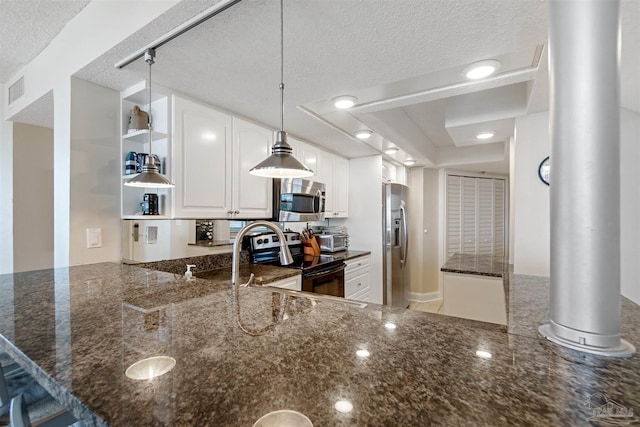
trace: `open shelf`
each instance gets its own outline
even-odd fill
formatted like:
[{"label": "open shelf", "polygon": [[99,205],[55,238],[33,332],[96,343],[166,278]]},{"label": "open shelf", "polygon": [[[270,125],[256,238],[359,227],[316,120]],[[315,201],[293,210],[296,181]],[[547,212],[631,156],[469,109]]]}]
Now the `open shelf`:
[{"label": "open shelf", "polygon": [[[122,139],[125,140],[143,143],[147,143],[149,140],[149,129],[141,129],[143,130],[138,130],[134,132],[127,133],[122,136]],[[158,141],[167,138],[169,134],[152,130],[152,141]]]}]

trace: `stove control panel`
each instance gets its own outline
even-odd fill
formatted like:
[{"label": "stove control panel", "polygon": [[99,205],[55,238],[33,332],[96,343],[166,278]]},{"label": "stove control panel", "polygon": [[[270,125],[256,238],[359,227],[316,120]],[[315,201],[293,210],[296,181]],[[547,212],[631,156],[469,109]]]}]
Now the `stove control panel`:
[{"label": "stove control panel", "polygon": [[[254,235],[245,237],[248,241],[251,250],[254,251],[273,248],[280,248],[280,239],[278,235],[274,233],[263,233],[265,234]],[[299,233],[291,232],[284,232],[284,233],[288,246],[298,245],[302,245]]]}]

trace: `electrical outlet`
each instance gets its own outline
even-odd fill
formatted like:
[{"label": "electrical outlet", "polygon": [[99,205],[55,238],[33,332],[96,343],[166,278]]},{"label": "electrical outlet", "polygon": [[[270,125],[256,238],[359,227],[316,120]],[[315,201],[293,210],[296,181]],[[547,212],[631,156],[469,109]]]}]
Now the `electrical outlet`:
[{"label": "electrical outlet", "polygon": [[102,243],[101,228],[86,228],[87,244],[87,248],[98,248],[102,247]]},{"label": "electrical outlet", "polygon": [[149,244],[157,244],[158,232],[158,227],[156,226],[147,226],[146,229],[146,243]]}]

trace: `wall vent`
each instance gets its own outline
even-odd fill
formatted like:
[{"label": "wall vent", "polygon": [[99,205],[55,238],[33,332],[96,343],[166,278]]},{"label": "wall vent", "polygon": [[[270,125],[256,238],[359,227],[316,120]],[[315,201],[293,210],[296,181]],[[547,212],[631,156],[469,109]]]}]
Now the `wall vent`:
[{"label": "wall vent", "polygon": [[16,82],[11,85],[8,90],[9,91],[8,96],[8,105],[10,105],[24,96],[24,76],[19,78]]}]

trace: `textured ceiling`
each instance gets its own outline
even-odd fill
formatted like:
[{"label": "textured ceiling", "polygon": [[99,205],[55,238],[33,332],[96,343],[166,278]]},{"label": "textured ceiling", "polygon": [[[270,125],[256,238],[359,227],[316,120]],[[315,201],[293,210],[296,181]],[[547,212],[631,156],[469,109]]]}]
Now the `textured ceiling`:
[{"label": "textured ceiling", "polygon": [[20,68],[28,63],[40,53],[63,28],[65,24],[86,6],[92,0],[0,0],[0,83],[6,83]]},{"label": "textured ceiling", "polygon": [[[539,50],[547,45],[547,3],[542,0],[287,0],[284,4],[285,108],[285,130],[298,137],[348,157],[371,155],[391,144],[399,145],[408,155],[425,160],[423,164],[437,164],[437,158],[459,158],[451,155],[455,145],[466,145],[475,123],[480,127],[492,121],[499,127],[524,111],[545,111],[548,107],[547,52]],[[171,88],[183,94],[275,128],[279,126],[279,103],[278,84],[280,80],[279,2],[272,0],[243,0],[238,4],[159,49],[153,70],[154,84]],[[114,64],[219,0],[184,0],[176,6],[76,74],[80,78],[120,91],[146,78],[147,66],[141,59],[121,70],[113,68]],[[622,0],[622,20],[621,101],[626,108],[640,113],[640,0]],[[472,114],[458,118],[459,130],[451,125],[452,103],[456,98],[461,105],[483,96],[494,98],[494,89],[519,84],[531,89],[523,101],[521,85],[513,101],[494,108],[499,117],[481,119]],[[489,58],[506,58],[502,74],[490,82],[460,83],[459,71],[471,62]],[[346,93],[357,94],[380,104],[345,112],[323,110],[333,96]],[[461,168],[507,171],[505,158],[480,165],[460,164]],[[377,131],[367,144],[357,140],[349,132],[365,126]],[[425,97],[408,102],[393,100],[402,93],[424,93]],[[15,0],[0,0],[1,5],[19,3]],[[475,152],[464,146],[458,152]],[[507,141],[510,135],[501,135],[502,141]],[[526,74],[517,74],[525,66]]]}]

